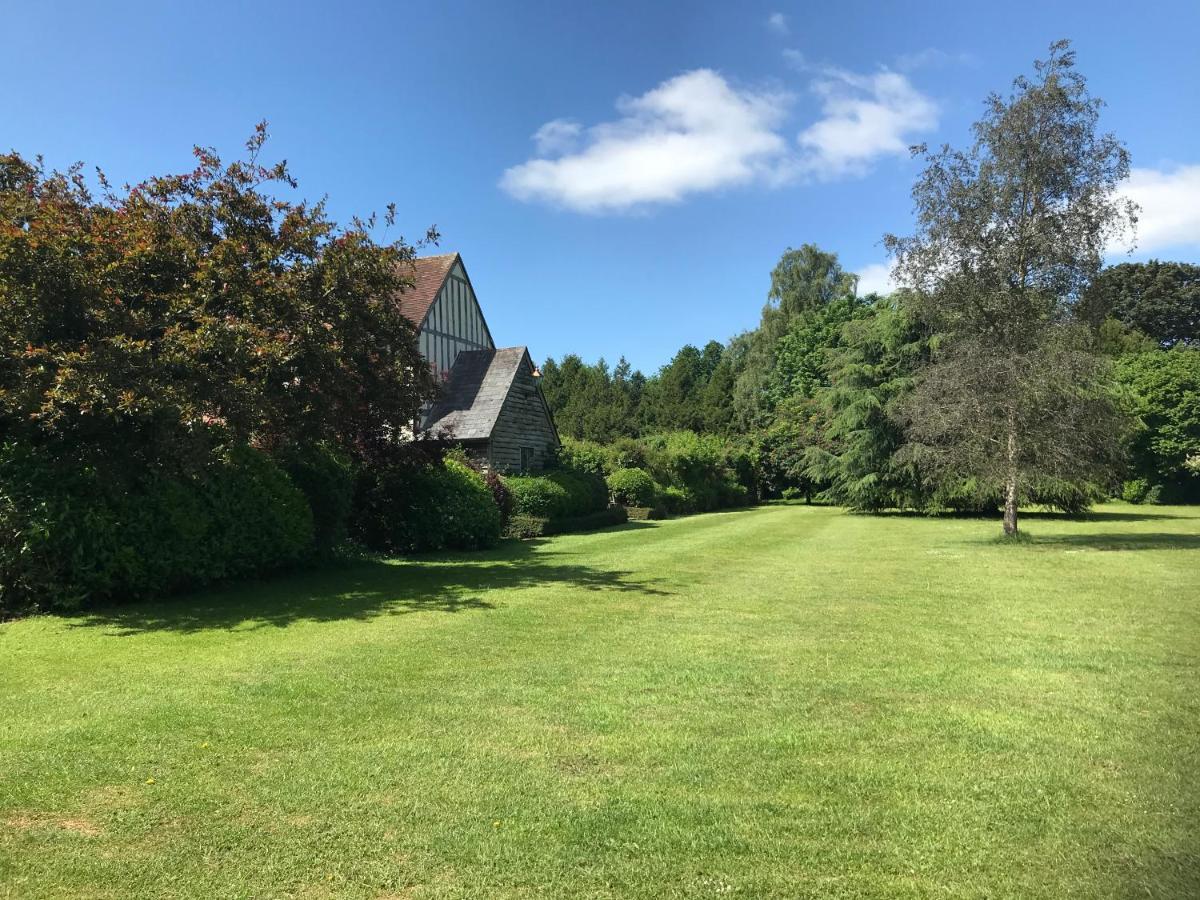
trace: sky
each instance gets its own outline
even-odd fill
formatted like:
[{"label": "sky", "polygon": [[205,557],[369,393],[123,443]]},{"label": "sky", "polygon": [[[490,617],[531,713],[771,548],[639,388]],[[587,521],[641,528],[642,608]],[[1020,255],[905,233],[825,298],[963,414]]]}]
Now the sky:
[{"label": "sky", "polygon": [[655,371],[684,344],[726,339],[757,324],[774,263],[787,248],[814,242],[862,277],[862,290],[885,288],[889,272],[880,237],[912,228],[910,188],[919,168],[906,149],[916,142],[965,146],[988,92],[1005,90],[1056,39],[1070,37],[1093,92],[1108,102],[1101,123],[1127,143],[1135,167],[1126,191],[1144,207],[1133,257],[1116,247],[1111,259],[1200,259],[1200,2],[1071,2],[783,3],[398,3],[22,3],[5,0],[5,51],[0,56],[0,145],[63,167],[77,160],[102,167],[115,183],[191,169],[193,144],[211,146],[233,159],[259,119],[269,121],[268,158],[287,158],[305,197],[325,197],[339,222],[398,204],[398,226],[385,236],[416,240],[435,224],[443,236],[435,252],[460,251],[498,345],[527,344],[536,360],[573,353]]}]

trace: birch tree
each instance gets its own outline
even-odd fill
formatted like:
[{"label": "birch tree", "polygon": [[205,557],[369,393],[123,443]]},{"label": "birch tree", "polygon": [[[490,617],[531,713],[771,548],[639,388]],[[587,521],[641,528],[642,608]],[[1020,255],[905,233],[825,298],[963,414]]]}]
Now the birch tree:
[{"label": "birch tree", "polygon": [[920,315],[940,333],[939,349],[904,409],[910,433],[942,468],[998,487],[1004,495],[1004,533],[1017,533],[1017,507],[1039,480],[1094,479],[1118,460],[1122,419],[1107,386],[1105,361],[1091,354],[1071,311],[1103,264],[1104,249],[1136,224],[1136,207],[1118,194],[1130,166],[1128,153],[1115,136],[1097,132],[1102,101],[1091,96],[1067,40],[1052,44],[1047,59],[1035,62],[1033,77],[1018,76],[1008,97],[993,94],[986,100],[984,116],[973,126],[974,144],[967,150],[913,148],[926,164],[913,189],[916,224],[912,237],[885,236],[900,282],[912,289]]}]

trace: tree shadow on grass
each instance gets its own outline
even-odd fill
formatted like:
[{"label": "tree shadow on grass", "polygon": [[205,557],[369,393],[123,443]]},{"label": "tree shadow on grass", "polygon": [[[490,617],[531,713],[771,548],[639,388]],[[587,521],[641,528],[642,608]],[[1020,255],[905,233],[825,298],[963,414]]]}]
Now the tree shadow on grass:
[{"label": "tree shadow on grass", "polygon": [[1200,550],[1200,534],[1188,534],[1164,532],[1136,533],[1108,533],[1045,535],[1038,534],[1030,535],[1027,545],[1033,548],[1109,551],[1154,550]]},{"label": "tree shadow on grass", "polygon": [[[1109,510],[1089,511],[1081,513],[1067,513],[1042,510],[1027,511],[1021,510],[1020,519],[1031,520],[1077,522],[1123,522],[1166,521],[1192,518],[1188,516],[1173,515],[1149,511],[1113,511]],[[1196,518],[1200,518],[1200,508],[1198,508]]]},{"label": "tree shadow on grass", "polygon": [[630,572],[569,562],[571,554],[540,552],[542,541],[512,542],[485,552],[423,555],[407,559],[371,560],[341,564],[154,601],[92,608],[73,620],[70,627],[104,627],[117,637],[157,631],[192,633],[208,630],[249,630],[287,626],[294,623],[370,619],[419,613],[458,613],[496,609],[491,591],[553,585],[575,591],[633,593],[656,597],[669,593],[655,586],[656,579],[633,578]]},{"label": "tree shadow on grass", "polygon": [[[1185,520],[1189,518],[1200,518],[1200,507],[1197,507],[1197,516],[1176,515],[1153,512],[1104,510],[1079,513],[1069,513],[1047,510],[1021,510],[1019,514],[1020,520],[1076,522],[1129,522]],[[941,511],[932,513],[916,510],[883,510],[870,512],[853,512],[853,514],[889,518],[947,519],[989,521],[1000,523],[1002,516],[1001,511]]]}]

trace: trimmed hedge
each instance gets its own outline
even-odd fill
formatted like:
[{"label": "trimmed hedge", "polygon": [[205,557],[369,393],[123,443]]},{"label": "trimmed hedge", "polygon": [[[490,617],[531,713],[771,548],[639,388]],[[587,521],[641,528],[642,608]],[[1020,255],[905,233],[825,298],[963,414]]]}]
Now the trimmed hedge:
[{"label": "trimmed hedge", "polygon": [[150,471],[126,481],[90,463],[10,444],[0,448],[0,613],[40,610],[72,610],[94,602],[112,599],[131,600],[200,586],[224,579],[266,572],[299,562],[311,549],[314,535],[313,517],[304,496],[282,469],[264,454],[242,446],[220,452],[200,471],[190,475]]},{"label": "trimmed hedge", "polygon": [[581,516],[558,519],[526,515],[514,515],[510,520],[505,532],[506,537],[522,539],[542,537],[557,534],[597,530],[625,523],[628,519],[627,511],[622,506],[613,506]]},{"label": "trimmed hedge", "polygon": [[667,518],[668,514],[665,508],[660,506],[648,507],[635,507],[631,506],[626,508],[627,516],[630,521],[661,520]]},{"label": "trimmed hedge", "polygon": [[501,534],[501,514],[490,489],[481,475],[457,460],[447,459],[441,464],[415,465],[407,462],[361,472],[356,493],[353,532],[369,549],[382,552],[420,552],[444,549],[478,549],[493,545]]},{"label": "trimmed hedge", "polygon": [[514,518],[520,516],[551,519],[562,519],[582,516],[603,510],[608,504],[608,489],[603,479],[597,475],[570,469],[557,469],[538,476],[509,476],[504,479],[512,499],[512,514]]}]

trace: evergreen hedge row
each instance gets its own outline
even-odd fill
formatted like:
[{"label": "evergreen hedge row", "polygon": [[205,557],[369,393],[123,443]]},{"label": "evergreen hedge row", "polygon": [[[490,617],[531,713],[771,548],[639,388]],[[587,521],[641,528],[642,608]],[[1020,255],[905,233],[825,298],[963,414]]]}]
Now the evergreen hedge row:
[{"label": "evergreen hedge row", "polygon": [[298,562],[314,546],[313,516],[306,498],[282,469],[265,454],[240,446],[217,453],[205,466],[192,474],[146,471],[134,475],[10,443],[0,449],[0,613],[76,609],[88,602],[136,599],[202,586],[219,580],[262,573]]}]

